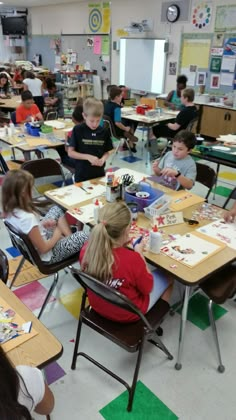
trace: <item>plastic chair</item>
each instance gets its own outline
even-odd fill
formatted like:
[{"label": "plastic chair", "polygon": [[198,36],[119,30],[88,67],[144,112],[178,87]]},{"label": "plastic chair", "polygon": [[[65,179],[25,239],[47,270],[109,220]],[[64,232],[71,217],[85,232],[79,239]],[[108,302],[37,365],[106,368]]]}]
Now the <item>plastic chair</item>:
[{"label": "plastic chair", "polygon": [[208,309],[209,317],[213,333],[213,337],[216,345],[217,350],[218,362],[219,360],[218,370],[221,374],[225,371],[225,367],[222,363],[221,354],[219,344],[217,331],[213,311],[213,302],[217,304],[222,304],[229,298],[233,297],[236,291],[236,265],[227,266],[227,267],[213,275],[210,279],[200,284],[200,287],[206,294],[210,299],[208,303]]},{"label": "plastic chair", "polygon": [[15,169],[19,169],[21,166],[23,162],[24,161],[16,160],[12,160],[6,161],[0,152],[0,169],[1,173],[5,175],[9,170]]},{"label": "plastic chair", "polygon": [[[174,358],[169,352],[160,339],[157,334],[158,327],[164,316],[169,310],[169,304],[161,299],[159,299],[152,309],[145,315],[125,296],[118,292],[114,289],[90,276],[72,267],[71,271],[73,276],[85,290],[83,295],[73,356],[71,369],[75,370],[77,357],[82,356],[111,376],[127,388],[129,395],[127,411],[131,411],[140,366],[142,357],[144,344],[149,341],[164,352],[170,361]],[[125,350],[131,353],[138,352],[136,363],[131,386],[115,373],[94,359],[84,352],[78,352],[82,324],[86,325],[106,338]],[[105,300],[121,308],[138,315],[141,320],[131,323],[120,323],[109,320],[101,316],[90,307],[86,307],[87,290],[89,290]]]},{"label": "plastic chair", "polygon": [[226,200],[223,206],[223,209],[225,209],[228,203],[231,199],[235,199],[236,201],[236,186],[231,192],[229,196]]},{"label": "plastic chair", "polygon": [[14,125],[16,125],[17,124],[16,119],[16,111],[12,111],[14,112],[11,112],[11,120]]},{"label": "plastic chair", "polygon": [[118,152],[119,148],[125,143],[129,151],[130,155],[132,155],[132,153],[129,145],[128,138],[123,137],[119,137],[116,133],[115,127],[113,122],[111,118],[109,116],[105,115],[103,117],[103,120],[105,127],[109,129],[110,134],[112,138],[112,140],[117,141],[118,143],[115,149],[115,151],[111,159],[110,163],[111,165],[115,156]]},{"label": "plastic chair", "polygon": [[196,181],[207,187],[209,189],[205,197],[206,201],[207,201],[212,189],[216,182],[216,174],[214,170],[210,167],[207,165],[196,162],[197,172]]},{"label": "plastic chair", "polygon": [[12,288],[26,260],[32,264],[37,267],[42,274],[50,275],[54,275],[52,283],[38,315],[39,320],[58,282],[59,277],[58,272],[63,269],[78,261],[78,253],[66,259],[59,262],[53,263],[49,263],[41,260],[39,255],[27,235],[17,231],[8,221],[4,220],[5,225],[9,234],[13,246],[17,248],[22,255],[22,257],[11,282],[9,287]]},{"label": "plastic chair", "polygon": [[58,112],[53,110],[50,110],[50,109],[44,113],[44,119],[45,121],[54,120],[58,119]]},{"label": "plastic chair", "polygon": [[9,265],[7,257],[5,253],[0,249],[0,278],[4,283],[5,284],[7,283],[9,271]]},{"label": "plastic chair", "polygon": [[42,211],[44,207],[47,212],[48,206],[52,205],[51,201],[45,197],[43,193],[40,193],[39,189],[46,185],[46,187],[49,191],[51,185],[52,187],[55,182],[61,186],[65,186],[65,176],[61,166],[55,159],[47,158],[27,161],[22,164],[21,168],[31,173],[36,181],[35,186],[33,193],[33,200],[34,204],[38,209],[40,213],[46,213]]},{"label": "plastic chair", "polygon": [[199,116],[198,116],[194,118],[188,123],[188,124],[186,128],[187,131],[193,132],[195,128],[197,128],[198,123],[199,119]]}]

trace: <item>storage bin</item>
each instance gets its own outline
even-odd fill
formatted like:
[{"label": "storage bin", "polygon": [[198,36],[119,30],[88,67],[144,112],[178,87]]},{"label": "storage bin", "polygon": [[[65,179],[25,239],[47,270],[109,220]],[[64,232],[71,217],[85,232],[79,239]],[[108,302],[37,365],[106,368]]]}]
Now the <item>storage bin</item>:
[{"label": "storage bin", "polygon": [[125,201],[126,203],[130,203],[135,202],[138,206],[138,211],[140,212],[144,212],[144,208],[148,207],[151,204],[159,198],[163,196],[164,195],[163,191],[156,189],[152,188],[148,183],[142,182],[138,185],[140,185],[140,191],[144,191],[149,193],[151,195],[147,198],[140,198],[135,195],[136,194],[131,194],[127,192],[125,192]]},{"label": "storage bin", "polygon": [[151,218],[159,215],[162,214],[168,209],[171,202],[171,200],[170,196],[163,194],[164,195],[160,197],[156,200],[149,206],[145,208],[144,207],[145,216],[151,219]]},{"label": "storage bin", "polygon": [[25,126],[27,131],[27,135],[28,133],[29,135],[39,137],[40,135],[40,127],[36,127],[32,126],[28,123],[25,124]]}]

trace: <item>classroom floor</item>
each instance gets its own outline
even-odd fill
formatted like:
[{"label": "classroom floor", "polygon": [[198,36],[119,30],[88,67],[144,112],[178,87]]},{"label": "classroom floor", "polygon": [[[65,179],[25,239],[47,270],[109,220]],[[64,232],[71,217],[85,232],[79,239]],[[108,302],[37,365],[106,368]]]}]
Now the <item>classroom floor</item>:
[{"label": "classroom floor", "polygon": [[[144,351],[132,413],[126,413],[127,394],[124,387],[84,359],[78,359],[76,371],[70,369],[82,291],[70,274],[63,271],[60,276],[59,284],[52,300],[47,306],[41,320],[63,344],[64,352],[60,359],[46,368],[46,377],[54,393],[56,402],[51,420],[103,420],[172,420],[176,419],[187,420],[235,420],[235,396],[236,362],[234,351],[236,347],[235,320],[235,302],[229,300],[222,308],[216,308],[218,318],[217,323],[225,373],[218,373],[216,351],[207,317],[206,299],[198,294],[190,304],[190,313],[186,329],[182,370],[176,371],[174,367],[177,354],[180,315],[167,316],[163,324],[164,334],[162,340],[174,357],[174,361],[169,361],[164,354],[151,344],[147,345]],[[129,382],[132,376],[134,362],[136,355],[129,354],[84,326],[82,333],[80,350],[84,350],[121,375]],[[41,302],[50,284],[50,279],[44,279],[21,287],[14,291],[26,305],[37,314]],[[221,167],[219,180],[214,201],[212,193],[208,201],[221,206],[229,192],[236,184],[236,171],[225,167]],[[127,161],[127,152],[121,152],[115,157],[112,167],[128,167],[151,175],[151,165],[145,166],[145,152],[142,142],[138,143],[138,151],[132,163]],[[9,258],[15,257],[15,250],[12,246],[2,221],[0,222],[1,248],[6,251]],[[182,289],[177,283],[174,290],[173,301],[178,301]],[[205,188],[196,184],[193,191],[205,196]],[[6,159],[10,157],[9,149],[4,148],[3,153]],[[46,155],[57,157],[55,151],[49,151]],[[44,417],[33,415],[36,420]],[[214,163],[208,165],[215,167]]]}]

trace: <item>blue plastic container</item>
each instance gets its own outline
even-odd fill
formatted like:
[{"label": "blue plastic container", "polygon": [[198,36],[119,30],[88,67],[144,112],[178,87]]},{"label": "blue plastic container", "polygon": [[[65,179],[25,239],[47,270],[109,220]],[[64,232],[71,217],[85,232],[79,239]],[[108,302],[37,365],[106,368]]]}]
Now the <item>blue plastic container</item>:
[{"label": "blue plastic container", "polygon": [[125,201],[126,203],[130,203],[135,202],[138,206],[138,211],[140,212],[144,212],[144,208],[147,207],[159,198],[163,196],[164,192],[160,190],[152,188],[148,183],[142,182],[138,184],[140,185],[140,191],[144,191],[149,193],[151,195],[147,198],[140,198],[135,195],[136,194],[131,194],[127,192],[125,192]]},{"label": "blue plastic container", "polygon": [[39,137],[40,135],[40,127],[35,127],[30,125],[32,124],[26,123],[25,126],[26,126],[27,134],[30,134],[28,135]]}]

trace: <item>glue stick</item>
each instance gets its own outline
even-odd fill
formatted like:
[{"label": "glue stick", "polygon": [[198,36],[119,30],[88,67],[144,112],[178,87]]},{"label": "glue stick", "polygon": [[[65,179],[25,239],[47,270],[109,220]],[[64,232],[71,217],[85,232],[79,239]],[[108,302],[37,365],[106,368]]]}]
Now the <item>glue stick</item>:
[{"label": "glue stick", "polygon": [[98,199],[96,199],[94,203],[94,219],[95,223],[98,223],[98,218],[100,205]]}]

